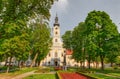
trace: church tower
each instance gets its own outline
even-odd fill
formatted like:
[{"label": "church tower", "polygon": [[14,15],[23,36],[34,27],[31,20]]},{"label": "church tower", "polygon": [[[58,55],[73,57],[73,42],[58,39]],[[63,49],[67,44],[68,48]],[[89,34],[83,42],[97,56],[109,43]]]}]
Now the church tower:
[{"label": "church tower", "polygon": [[79,63],[75,62],[75,60],[70,58],[72,57],[72,52],[63,48],[63,42],[61,41],[60,28],[60,24],[59,23],[57,14],[56,13],[55,21],[53,25],[52,32],[52,47],[51,45],[50,50],[45,58],[41,61],[40,65],[43,66],[51,66],[58,67],[66,65],[67,66],[79,66]]},{"label": "church tower", "polygon": [[60,29],[60,25],[58,21],[58,17],[56,13],[55,21],[53,25],[52,34],[53,32],[52,37],[53,37],[52,40],[52,46],[47,56],[46,57],[41,63],[43,66],[63,66],[64,56],[64,49],[62,45],[63,45],[63,44],[61,40]]},{"label": "church tower", "polygon": [[61,43],[63,42],[61,42],[60,29],[60,25],[58,21],[58,17],[56,13],[55,22],[53,25],[53,47],[57,47],[58,48],[62,47]]}]

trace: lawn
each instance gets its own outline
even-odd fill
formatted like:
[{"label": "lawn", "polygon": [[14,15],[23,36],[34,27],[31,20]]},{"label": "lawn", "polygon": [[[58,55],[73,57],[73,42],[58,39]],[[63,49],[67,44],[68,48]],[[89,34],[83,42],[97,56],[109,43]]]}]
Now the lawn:
[{"label": "lawn", "polygon": [[56,79],[56,75],[54,74],[34,74],[36,75],[32,75],[24,78],[25,79]]},{"label": "lawn", "polygon": [[5,77],[9,77],[10,78],[15,76],[18,75],[28,72],[33,71],[39,69],[37,68],[30,68],[27,67],[23,68],[19,70],[14,71],[7,73],[0,73],[0,77],[5,78],[3,79],[8,79]]},{"label": "lawn", "polygon": [[98,74],[94,73],[95,74],[86,74],[92,77],[94,77],[100,79],[120,79],[120,78],[109,76],[105,74],[101,74],[97,73]]},{"label": "lawn", "polygon": [[[84,69],[82,73],[92,77],[95,77],[99,79],[120,79],[120,69],[114,70],[116,69],[110,68],[108,70],[108,68],[104,70],[98,69],[88,69],[84,71]],[[92,72],[92,73],[91,74],[91,72]]]}]

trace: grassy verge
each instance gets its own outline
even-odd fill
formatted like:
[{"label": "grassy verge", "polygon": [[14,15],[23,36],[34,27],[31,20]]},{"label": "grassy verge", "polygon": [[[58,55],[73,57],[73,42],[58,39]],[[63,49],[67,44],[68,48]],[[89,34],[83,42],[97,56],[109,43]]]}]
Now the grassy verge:
[{"label": "grassy verge", "polygon": [[24,79],[56,79],[56,75],[54,74],[36,74],[34,75],[33,75],[23,78]]},{"label": "grassy verge", "polygon": [[93,77],[97,79],[120,79],[120,69],[114,70],[116,69],[110,68],[108,68],[104,70],[98,69],[90,69],[80,70],[79,72],[89,76]]},{"label": "grassy verge", "polygon": [[27,68],[23,68],[19,70],[10,72],[8,73],[1,73],[1,75],[10,76],[14,76],[28,72],[35,70],[37,70],[37,68],[31,68],[25,67]]},{"label": "grassy verge", "polygon": [[108,76],[104,74],[85,74],[92,77],[93,77],[97,79],[120,79],[120,78],[109,76]]}]

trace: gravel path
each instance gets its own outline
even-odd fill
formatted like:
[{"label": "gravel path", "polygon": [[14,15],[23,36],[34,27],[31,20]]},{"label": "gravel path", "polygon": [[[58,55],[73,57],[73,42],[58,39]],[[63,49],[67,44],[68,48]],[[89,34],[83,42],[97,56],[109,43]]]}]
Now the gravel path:
[{"label": "gravel path", "polygon": [[30,71],[32,72],[29,72],[22,74],[16,76],[10,79],[21,79],[30,75],[34,74],[34,71]]},{"label": "gravel path", "polygon": [[29,76],[33,74],[55,74],[56,72],[44,73],[33,73],[36,71],[30,71],[32,72],[23,73],[25,74],[18,75],[10,79],[23,79],[25,77]]}]

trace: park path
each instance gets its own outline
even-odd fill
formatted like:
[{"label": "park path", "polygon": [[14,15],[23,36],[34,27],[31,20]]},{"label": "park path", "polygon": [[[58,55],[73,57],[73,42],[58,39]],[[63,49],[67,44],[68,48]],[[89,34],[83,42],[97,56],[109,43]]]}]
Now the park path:
[{"label": "park path", "polygon": [[25,77],[29,76],[33,74],[55,74],[55,72],[45,73],[33,73],[36,71],[33,71],[29,72],[22,74],[16,76],[10,79],[23,79]]},{"label": "park path", "polygon": [[29,72],[22,74],[16,76],[10,79],[22,79],[23,78],[31,75],[34,74],[35,71],[30,71],[32,72]]},{"label": "park path", "polygon": [[56,72],[43,73],[33,73],[36,71],[32,71],[30,72],[29,72],[22,74],[14,76],[5,75],[7,76],[3,75],[0,75],[0,79],[23,79],[25,77],[29,76],[33,74],[55,74]]}]

